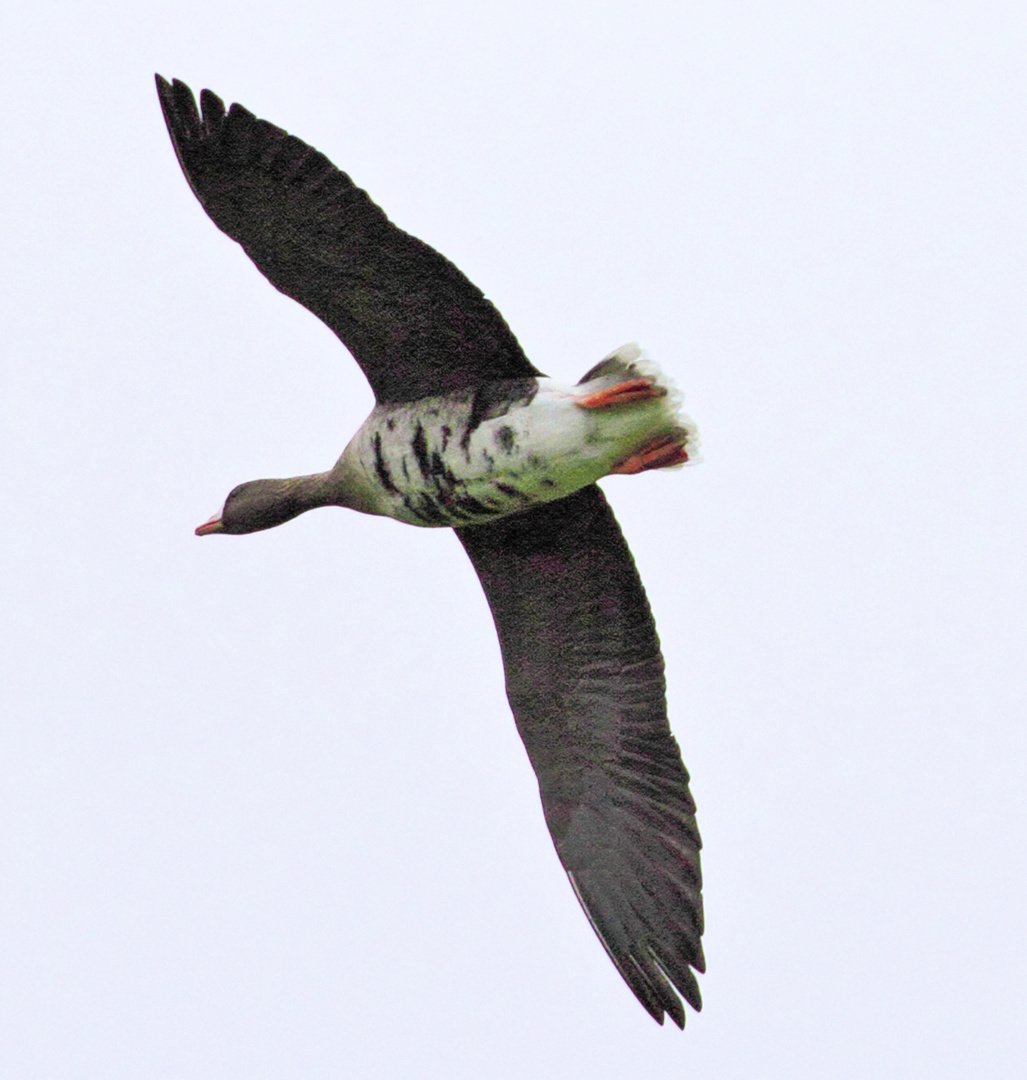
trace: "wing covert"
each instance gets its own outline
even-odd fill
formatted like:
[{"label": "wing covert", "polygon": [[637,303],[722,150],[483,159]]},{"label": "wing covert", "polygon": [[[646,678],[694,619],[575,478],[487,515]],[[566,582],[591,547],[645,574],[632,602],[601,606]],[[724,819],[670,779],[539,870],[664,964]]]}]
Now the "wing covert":
[{"label": "wing covert", "polygon": [[395,402],[445,394],[487,381],[538,375],[499,312],[457,268],[435,250],[391,224],[378,206],[324,155],[235,103],[227,113],[222,101],[208,89],[201,92],[202,117],[189,87],[177,80],[170,84],[157,74],[157,87],[169,133],[185,176],[204,209],[219,228],[241,244],[261,272],[279,289],[320,317],[347,346],[366,375],[379,402]]},{"label": "wing covert", "polygon": [[537,775],[547,824],[578,899],[618,970],[650,1014],[662,1024],[665,1011],[682,1027],[685,1012],[671,984],[698,1010],[702,1003],[692,968],[703,972],[700,843],[686,771],[667,721],[662,654],[645,593],[621,531],[600,490],[594,484],[566,498],[486,525],[456,529],[479,575],[497,627],[503,655],[508,695],[519,731]]}]

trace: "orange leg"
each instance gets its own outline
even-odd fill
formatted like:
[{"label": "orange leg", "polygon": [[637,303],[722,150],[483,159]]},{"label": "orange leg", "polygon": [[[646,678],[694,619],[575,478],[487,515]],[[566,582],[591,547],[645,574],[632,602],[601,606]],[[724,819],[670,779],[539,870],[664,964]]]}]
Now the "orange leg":
[{"label": "orange leg", "polygon": [[685,463],[689,460],[688,454],[681,442],[673,436],[661,436],[618,463],[610,470],[610,474],[632,475],[649,470],[668,467]]},{"label": "orange leg", "polygon": [[643,378],[638,378],[623,382],[577,399],[576,403],[579,407],[596,409],[616,406],[665,396],[666,390]]}]

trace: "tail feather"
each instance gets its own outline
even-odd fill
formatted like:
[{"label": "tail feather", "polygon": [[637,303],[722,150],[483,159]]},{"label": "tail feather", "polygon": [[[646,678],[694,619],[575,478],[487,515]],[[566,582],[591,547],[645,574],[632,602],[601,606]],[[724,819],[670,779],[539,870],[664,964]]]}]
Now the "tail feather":
[{"label": "tail feather", "polygon": [[671,421],[667,433],[678,442],[687,453],[688,463],[693,464],[700,462],[698,429],[690,417],[681,411],[683,396],[673,382],[637,343],[628,343],[614,351],[589,370],[579,381],[578,386],[588,383],[599,382],[609,385],[640,378],[649,380],[667,392],[661,403]]},{"label": "tail feather", "polygon": [[629,343],[614,351],[588,371],[579,381],[579,385],[604,377],[614,377],[624,380],[635,377],[652,377],[655,366],[648,362],[645,353],[636,343]]}]

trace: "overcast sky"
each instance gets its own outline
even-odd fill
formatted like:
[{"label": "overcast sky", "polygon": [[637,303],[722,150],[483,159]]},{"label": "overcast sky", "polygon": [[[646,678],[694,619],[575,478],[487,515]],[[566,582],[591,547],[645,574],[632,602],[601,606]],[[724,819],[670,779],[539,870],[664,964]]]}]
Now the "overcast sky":
[{"label": "overcast sky", "polygon": [[[17,0],[0,15],[2,269],[0,359],[0,1072],[34,1080],[421,1080],[1021,1077],[1025,1046],[1025,384],[1026,27],[1022,3],[865,0],[850,2],[289,2],[69,3]],[[373,402],[358,368],[324,325],[271,287],[204,215],[176,165],[153,87],[154,71],[214,90],[319,147],[407,230],[446,253],[497,303],[537,367],[571,382],[622,342],[637,340],[674,376],[703,435],[703,465],[605,482],[651,597],[667,660],[670,716],[698,799],[707,886],[705,1009],[681,1031],[657,1028],[622,983],[581,913],[556,859],[503,691],[499,652],[481,590],[455,536],[327,509],[254,537],[193,537],[237,482],[328,468]]]}]

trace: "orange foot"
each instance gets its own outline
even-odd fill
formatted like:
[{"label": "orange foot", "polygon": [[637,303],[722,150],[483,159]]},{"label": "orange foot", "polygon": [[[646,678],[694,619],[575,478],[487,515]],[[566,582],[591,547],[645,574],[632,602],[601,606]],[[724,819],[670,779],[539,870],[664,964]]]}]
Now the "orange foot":
[{"label": "orange foot", "polygon": [[600,409],[665,396],[666,390],[647,379],[635,378],[601,390],[576,400],[576,404],[583,408]]},{"label": "orange foot", "polygon": [[687,462],[690,458],[680,439],[672,436],[661,436],[618,463],[610,470],[610,474],[632,475],[649,470],[669,467]]}]

